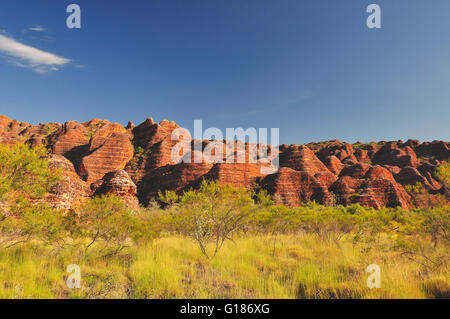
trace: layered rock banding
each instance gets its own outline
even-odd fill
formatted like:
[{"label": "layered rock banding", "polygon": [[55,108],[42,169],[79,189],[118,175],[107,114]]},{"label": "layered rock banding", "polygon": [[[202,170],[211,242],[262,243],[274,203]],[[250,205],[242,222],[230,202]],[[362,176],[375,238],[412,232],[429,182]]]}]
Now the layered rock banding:
[{"label": "layered rock banding", "polygon": [[76,172],[72,163],[66,158],[60,155],[54,154],[48,157],[49,167],[52,170],[58,170],[61,174],[61,180],[57,184],[52,187],[49,193],[46,197],[46,200],[54,207],[62,209],[71,209],[80,203],[85,199],[90,197],[92,194],[89,184],[82,180]]},{"label": "layered rock banding", "polygon": [[97,131],[92,137],[89,143],[88,153],[82,158],[79,168],[79,173],[87,182],[92,183],[102,178],[106,174],[111,171],[124,169],[126,165],[133,157],[134,153],[134,149],[130,139],[130,136],[125,128],[117,123],[112,124],[108,124]]},{"label": "layered rock banding", "polygon": [[139,203],[136,197],[137,191],[137,187],[131,179],[128,174],[128,173],[123,170],[118,170],[105,174],[102,179],[97,181],[91,185],[92,192],[95,196],[113,194],[117,195],[121,198],[132,207],[137,208],[139,207]]},{"label": "layered rock banding", "polygon": [[[421,183],[430,195],[442,194],[448,197],[449,191],[435,175],[436,168],[450,158],[450,143],[442,141],[437,141],[421,143],[415,140],[363,144],[359,142],[352,145],[338,140],[304,145],[280,145],[279,150],[280,169],[276,172],[263,171],[261,164],[254,161],[259,155],[253,151],[265,146],[238,142],[216,141],[186,141],[191,146],[197,145],[201,152],[191,152],[183,156],[191,159],[190,163],[177,163],[172,160],[172,151],[179,140],[173,140],[173,134],[179,127],[176,123],[167,121],[156,123],[151,117],[137,127],[131,122],[125,127],[117,123],[96,119],[82,123],[73,121],[62,124],[52,123],[34,125],[0,116],[0,144],[28,143],[33,146],[46,146],[52,155],[48,158],[51,168],[62,170],[62,180],[52,188],[46,199],[56,207],[70,209],[85,198],[105,194],[117,194],[135,208],[139,203],[145,205],[158,196],[158,192],[166,190],[182,191],[199,185],[203,179],[210,179],[240,187],[252,187],[256,185],[267,190],[276,201],[291,206],[296,206],[309,201],[314,201],[326,205],[346,205],[358,203],[376,208],[397,207],[410,208],[416,203],[405,190],[405,186]],[[245,163],[236,163],[238,147],[241,143],[244,147]],[[208,160],[201,156],[204,150],[208,150]],[[223,161],[210,161],[222,157]]]}]

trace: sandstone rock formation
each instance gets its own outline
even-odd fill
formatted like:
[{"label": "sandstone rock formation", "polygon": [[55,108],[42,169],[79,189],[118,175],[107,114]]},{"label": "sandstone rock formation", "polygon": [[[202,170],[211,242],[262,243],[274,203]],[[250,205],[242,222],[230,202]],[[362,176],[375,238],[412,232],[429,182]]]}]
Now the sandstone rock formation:
[{"label": "sandstone rock formation", "polygon": [[342,170],[344,167],[344,166],[340,160],[336,157],[333,154],[332,156],[328,156],[324,158],[323,162],[332,173],[336,175],[339,175]]},{"label": "sandstone rock formation", "polygon": [[148,203],[150,200],[158,198],[158,191],[172,190],[177,191],[185,190],[198,184],[202,177],[210,171],[214,164],[192,163],[182,163],[177,165],[167,165],[150,171],[138,184],[138,196],[141,202]]},{"label": "sandstone rock formation", "polygon": [[94,182],[102,178],[106,174],[111,171],[124,169],[126,165],[133,157],[134,153],[134,149],[127,131],[124,127],[119,124],[115,123],[113,124],[109,124],[98,130],[93,136],[89,144],[88,154],[82,158],[79,170],[80,175],[89,183]]},{"label": "sandstone rock formation", "polygon": [[135,153],[135,157],[133,160],[133,165],[128,165],[126,169],[136,183],[139,183],[141,179],[151,171],[158,168],[172,163],[171,156],[172,149],[176,143],[176,141],[172,141],[171,136],[173,131],[178,127],[174,122],[164,121],[158,124],[152,118],[148,118],[145,122],[137,126],[131,123],[128,124],[127,129],[133,136],[133,141],[134,147],[138,148],[144,152],[140,154]]},{"label": "sandstone rock formation", "polygon": [[77,147],[88,144],[89,140],[87,136],[88,131],[83,125],[75,121],[65,123],[61,129],[57,133],[53,135],[52,140],[52,152],[57,155],[65,155],[72,150]]},{"label": "sandstone rock formation", "polygon": [[49,168],[53,170],[58,170],[61,174],[62,180],[52,187],[47,197],[47,201],[54,207],[60,209],[70,209],[74,207],[85,199],[92,195],[89,184],[81,180],[76,172],[72,163],[66,158],[60,155],[52,155],[48,157]]},{"label": "sandstone rock formation", "polygon": [[304,146],[300,146],[292,145],[285,151],[280,153],[280,166],[290,168],[294,170],[308,172],[313,175],[319,172],[329,172],[328,168],[316,156],[308,147]]},{"label": "sandstone rock formation", "polygon": [[375,164],[386,165],[392,165],[402,167],[406,167],[408,166],[413,167],[417,167],[419,163],[417,159],[416,155],[412,148],[406,145],[402,144],[402,141],[396,142],[390,142],[383,146],[373,157],[373,161]]},{"label": "sandstone rock formation", "polygon": [[3,115],[0,115],[0,127],[3,129],[7,128],[12,121],[12,120],[7,117]]},{"label": "sandstone rock formation", "polygon": [[106,174],[102,179],[92,184],[92,188],[94,195],[107,195],[112,194],[116,195],[125,200],[128,205],[134,208],[139,208],[139,202],[136,196],[137,192],[137,188],[136,186],[129,176],[128,173],[122,170],[118,170]]},{"label": "sandstone rock formation", "polygon": [[428,191],[437,191],[442,188],[443,185],[439,183],[432,177],[430,172],[426,172],[423,176],[416,168],[410,167],[404,167],[399,173],[395,175],[395,179],[404,186],[409,185],[415,185],[420,182]]},{"label": "sandstone rock formation", "polygon": [[285,167],[282,167],[277,173],[267,176],[262,182],[263,187],[268,190],[275,200],[283,203],[289,206],[298,206],[299,204],[311,201],[315,201],[318,203],[327,205],[331,204],[331,197],[326,187],[319,182],[319,181],[306,171],[297,171],[293,169]]},{"label": "sandstone rock formation", "polygon": [[[239,141],[206,141],[185,139],[190,149],[197,145],[199,149],[182,155],[191,162],[179,163],[172,158],[172,151],[183,136],[173,139],[179,127],[176,123],[165,120],[157,123],[151,118],[137,126],[130,122],[125,128],[120,124],[98,119],[81,123],[74,121],[63,123],[41,123],[37,125],[17,121],[0,115],[0,144],[27,143],[32,146],[46,146],[52,154],[48,159],[51,168],[61,170],[63,179],[47,194],[47,200],[56,207],[70,209],[85,198],[105,194],[115,194],[123,198],[133,207],[139,207],[138,199],[144,205],[157,197],[159,191],[172,190],[180,192],[199,185],[203,179],[211,179],[241,187],[250,187],[257,185],[268,190],[276,200],[287,205],[295,206],[308,201],[314,201],[326,205],[346,205],[357,203],[377,208],[388,206],[408,208],[418,203],[405,190],[405,186],[421,182],[432,201],[439,194],[449,197],[449,191],[435,175],[436,168],[450,158],[450,143],[443,141],[437,141],[421,143],[416,140],[384,142],[365,144],[359,142],[352,145],[338,140],[300,145],[280,145],[279,150],[280,169],[276,172],[264,171],[268,163],[254,163],[260,156],[259,151],[267,149],[269,154],[274,155],[272,146],[256,145]],[[242,146],[244,163],[236,163]]]},{"label": "sandstone rock formation", "polygon": [[432,142],[425,142],[422,144],[416,146],[415,149],[416,152],[419,157],[432,157],[440,161],[445,161],[449,159],[450,157],[450,147],[449,143],[442,141],[434,141]]},{"label": "sandstone rock formation", "polygon": [[317,156],[322,160],[329,156],[333,156],[337,157],[341,161],[345,161],[356,162],[356,159],[354,155],[354,151],[352,145],[348,143],[343,142],[336,140],[331,142],[319,151],[317,152]]}]

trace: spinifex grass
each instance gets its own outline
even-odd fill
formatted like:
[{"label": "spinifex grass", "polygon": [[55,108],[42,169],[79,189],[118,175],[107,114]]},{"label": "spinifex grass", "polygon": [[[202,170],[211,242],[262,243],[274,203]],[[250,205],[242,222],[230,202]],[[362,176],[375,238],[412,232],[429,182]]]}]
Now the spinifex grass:
[{"label": "spinifex grass", "polygon": [[[446,267],[435,270],[424,269],[421,265],[378,243],[372,247],[360,244],[353,244],[350,239],[344,239],[339,243],[324,241],[313,235],[280,236],[274,248],[272,237],[266,236],[238,238],[235,243],[228,242],[216,257],[210,261],[204,257],[194,242],[184,237],[174,237],[162,238],[146,246],[131,247],[127,252],[105,258],[94,247],[86,256],[76,248],[58,252],[35,243],[9,249],[0,249],[0,298],[420,298],[449,297],[450,270]],[[66,267],[75,263],[80,266],[82,274],[82,289],[68,289]],[[378,264],[381,269],[381,289],[368,289],[366,282],[368,275],[365,271],[369,264]]]}]

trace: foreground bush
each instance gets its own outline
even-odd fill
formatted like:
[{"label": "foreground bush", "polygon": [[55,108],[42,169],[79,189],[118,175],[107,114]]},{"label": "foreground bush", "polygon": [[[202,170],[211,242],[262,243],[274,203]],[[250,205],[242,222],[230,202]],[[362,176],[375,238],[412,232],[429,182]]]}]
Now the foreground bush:
[{"label": "foreground bush", "polygon": [[438,167],[436,171],[436,175],[440,181],[444,183],[444,185],[448,188],[450,188],[450,164],[449,160]]},{"label": "foreground bush", "polygon": [[150,224],[140,217],[137,212],[128,207],[125,202],[115,195],[109,195],[107,196],[95,197],[83,203],[77,210],[79,215],[77,222],[77,227],[73,227],[72,234],[83,239],[87,239],[86,251],[92,246],[96,244],[100,245],[103,252],[107,255],[117,254],[125,248],[134,243],[145,242],[152,239],[155,233]]},{"label": "foreground bush", "polygon": [[57,245],[68,234],[64,232],[62,213],[52,209],[42,201],[46,193],[60,178],[58,172],[51,171],[46,160],[47,151],[44,147],[32,148],[23,144],[17,144],[13,146],[0,145],[0,248],[8,248],[37,239]]},{"label": "foreground bush", "polygon": [[13,146],[5,145],[0,145],[0,199],[4,199],[8,195],[24,196],[35,199],[42,198],[49,189],[53,185],[58,181],[59,177],[57,173],[51,171],[45,158],[48,153],[44,147],[32,148],[23,144],[17,144]]},{"label": "foreground bush", "polygon": [[[202,252],[206,257],[211,258],[215,257],[222,247],[226,240],[233,241],[233,235],[239,232],[247,224],[250,217],[254,212],[255,206],[251,192],[242,188],[237,188],[227,185],[221,185],[216,182],[203,181],[199,189],[187,191],[183,195],[179,197],[171,191],[160,195],[161,200],[172,206],[169,209],[173,222],[179,233],[190,237],[197,242]],[[208,245],[212,244],[213,248],[212,253],[208,253]]]}]

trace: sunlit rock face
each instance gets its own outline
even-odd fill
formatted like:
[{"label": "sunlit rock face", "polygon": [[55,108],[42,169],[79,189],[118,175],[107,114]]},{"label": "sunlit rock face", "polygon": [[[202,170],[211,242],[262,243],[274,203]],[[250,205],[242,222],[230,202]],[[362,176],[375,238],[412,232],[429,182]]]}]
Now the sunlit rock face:
[{"label": "sunlit rock face", "polygon": [[47,200],[53,207],[67,210],[73,208],[84,200],[92,195],[92,192],[89,184],[82,180],[76,172],[72,163],[66,158],[60,155],[53,154],[48,157],[49,169],[56,170],[61,174],[61,180],[50,189],[49,193],[46,197]]},{"label": "sunlit rock face", "polygon": [[92,137],[89,144],[89,148],[87,154],[82,158],[79,170],[80,175],[89,183],[94,182],[102,178],[109,172],[124,169],[127,163],[133,158],[134,152],[134,148],[131,142],[130,136],[125,128],[119,124],[115,123],[113,124],[109,124],[98,130]]},{"label": "sunlit rock face", "polygon": [[[279,171],[268,172],[261,169],[265,164],[251,162],[254,144],[240,142],[188,140],[191,148],[197,145],[201,149],[184,155],[184,159],[190,159],[190,163],[174,161],[172,151],[179,141],[172,135],[179,127],[176,123],[165,120],[158,123],[151,118],[136,126],[131,122],[125,127],[120,124],[98,119],[81,123],[74,121],[63,123],[42,123],[35,125],[0,116],[0,144],[26,143],[34,147],[46,147],[50,153],[48,160],[51,168],[61,171],[63,179],[50,190],[47,199],[53,206],[64,209],[71,209],[86,198],[107,194],[114,194],[122,198],[135,208],[157,198],[159,190],[173,190],[178,192],[197,187],[205,179],[247,188],[257,187],[266,189],[277,202],[295,207],[311,200],[326,205],[349,205],[355,203],[376,208],[389,207],[412,208],[412,200],[404,187],[421,183],[432,200],[437,193],[448,197],[449,192],[435,174],[436,168],[450,158],[450,144],[444,141],[422,142],[416,140],[370,143],[356,143],[352,145],[338,140],[300,145],[280,145],[279,150]],[[238,147],[243,147],[244,163],[237,163]],[[210,149],[214,152],[204,152]]]},{"label": "sunlit rock face", "polygon": [[106,174],[102,179],[96,182],[91,185],[92,190],[95,196],[106,195],[115,195],[121,198],[133,208],[139,208],[139,202],[136,196],[137,192],[137,187],[131,179],[128,174],[128,173],[123,170],[118,170]]}]

